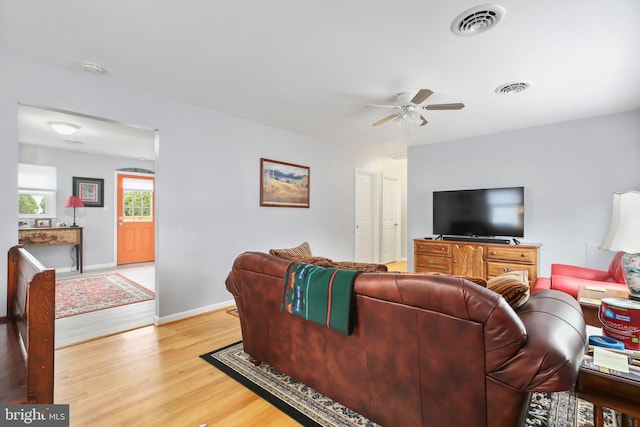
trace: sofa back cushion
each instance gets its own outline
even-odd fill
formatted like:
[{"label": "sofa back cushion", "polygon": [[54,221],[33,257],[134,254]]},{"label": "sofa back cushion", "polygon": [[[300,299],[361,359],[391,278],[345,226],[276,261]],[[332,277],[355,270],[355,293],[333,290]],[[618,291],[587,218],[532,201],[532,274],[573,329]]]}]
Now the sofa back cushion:
[{"label": "sofa back cushion", "polygon": [[625,252],[618,252],[613,258],[610,264],[608,272],[610,276],[614,278],[615,281],[619,283],[626,284],[625,273],[622,263],[622,258]]}]

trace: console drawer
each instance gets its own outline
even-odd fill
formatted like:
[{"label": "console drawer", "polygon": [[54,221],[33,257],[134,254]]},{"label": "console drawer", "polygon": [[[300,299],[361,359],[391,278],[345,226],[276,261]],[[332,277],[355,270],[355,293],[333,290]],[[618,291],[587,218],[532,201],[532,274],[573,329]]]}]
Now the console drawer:
[{"label": "console drawer", "polygon": [[528,271],[528,278],[530,283],[534,282],[536,278],[536,266],[532,265],[511,263],[497,262],[492,261],[487,263],[487,279],[489,279],[511,271]]},{"label": "console drawer", "polygon": [[528,263],[535,263],[537,260],[536,251],[529,248],[509,247],[500,247],[492,246],[488,248],[486,256],[488,260],[501,260]]},{"label": "console drawer", "polygon": [[450,255],[450,244],[435,243],[417,242],[415,244],[415,252],[420,254],[439,255]]},{"label": "console drawer", "polygon": [[416,272],[436,272],[446,274],[451,274],[451,262],[450,258],[438,256],[432,256],[418,255],[416,258]]}]

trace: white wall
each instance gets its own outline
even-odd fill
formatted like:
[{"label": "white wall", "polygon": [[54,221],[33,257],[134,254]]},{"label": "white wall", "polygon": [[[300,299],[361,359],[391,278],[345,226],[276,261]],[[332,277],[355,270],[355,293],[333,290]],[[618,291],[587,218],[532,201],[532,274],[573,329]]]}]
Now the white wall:
[{"label": "white wall", "polygon": [[[157,314],[160,323],[221,306],[232,300],[223,283],[236,255],[247,250],[265,251],[272,247],[285,247],[309,240],[314,253],[338,259],[352,259],[354,255],[354,176],[356,167],[383,172],[394,169],[393,160],[380,159],[265,126],[120,84],[107,75],[97,76],[49,64],[0,50],[0,78],[5,83],[0,94],[0,177],[3,183],[0,193],[6,202],[0,213],[0,247],[7,249],[17,243],[17,106],[19,102],[55,108],[138,125],[159,130],[159,144],[155,168],[157,176],[157,255],[156,264]],[[311,167],[311,209],[271,208],[259,206],[259,162],[260,156]],[[0,312],[6,312],[6,289],[0,287]],[[6,257],[0,257],[0,268],[6,271]]]},{"label": "white wall", "polygon": [[591,254],[587,261],[587,252],[599,244],[608,229],[611,213],[613,191],[640,190],[640,111],[624,113],[443,143],[410,147],[408,166],[408,251],[410,258],[409,268],[413,268],[413,238],[432,236],[432,191],[513,186],[525,186],[525,243],[542,243],[539,276],[549,275],[550,263],[564,263],[603,268],[611,254]]}]

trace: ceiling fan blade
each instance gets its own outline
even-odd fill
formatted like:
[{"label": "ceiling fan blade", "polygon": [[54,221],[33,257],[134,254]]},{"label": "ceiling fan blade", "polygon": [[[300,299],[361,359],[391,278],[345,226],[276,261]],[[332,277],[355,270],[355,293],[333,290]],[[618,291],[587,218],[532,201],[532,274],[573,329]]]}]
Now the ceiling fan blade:
[{"label": "ceiling fan blade", "polygon": [[368,104],[370,105],[365,105],[365,107],[385,108],[392,108],[399,109],[403,107],[396,105],[390,105],[372,104]]},{"label": "ceiling fan blade", "polygon": [[421,123],[419,126],[421,127],[427,124],[428,123],[426,119],[425,120],[424,116],[420,115]]},{"label": "ceiling fan blade", "polygon": [[423,108],[427,110],[459,110],[465,107],[466,106],[462,103],[452,103],[448,104],[432,104],[424,106]]},{"label": "ceiling fan blade", "polygon": [[422,89],[417,92],[417,93],[413,98],[411,101],[414,104],[420,104],[433,94],[433,91],[432,91],[428,89]]},{"label": "ceiling fan blade", "polygon": [[372,126],[378,126],[383,124],[398,117],[398,115],[396,114],[392,114],[372,124]]}]

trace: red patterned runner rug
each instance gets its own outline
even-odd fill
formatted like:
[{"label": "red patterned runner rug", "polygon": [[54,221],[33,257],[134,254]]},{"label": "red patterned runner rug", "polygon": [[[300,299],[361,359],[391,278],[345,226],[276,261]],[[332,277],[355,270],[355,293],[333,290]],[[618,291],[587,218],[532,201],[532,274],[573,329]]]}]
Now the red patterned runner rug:
[{"label": "red patterned runner rug", "polygon": [[154,292],[149,290],[118,273],[113,273],[93,276],[85,276],[56,280],[56,318],[61,318],[145,301],[154,299]]}]

